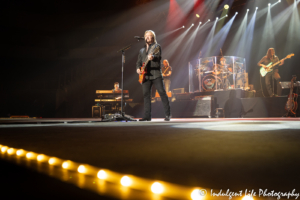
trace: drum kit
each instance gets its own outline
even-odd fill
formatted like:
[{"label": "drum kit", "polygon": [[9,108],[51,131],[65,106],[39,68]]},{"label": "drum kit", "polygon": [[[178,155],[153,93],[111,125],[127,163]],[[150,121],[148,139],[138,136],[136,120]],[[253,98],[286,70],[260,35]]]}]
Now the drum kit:
[{"label": "drum kit", "polygon": [[225,58],[221,58],[220,60],[220,64],[218,64],[214,63],[212,59],[204,59],[195,69],[196,73],[200,75],[202,80],[202,84],[201,84],[204,91],[208,91],[223,90],[229,89],[231,84],[229,80],[233,73],[232,68],[230,65],[226,64],[226,62]]}]

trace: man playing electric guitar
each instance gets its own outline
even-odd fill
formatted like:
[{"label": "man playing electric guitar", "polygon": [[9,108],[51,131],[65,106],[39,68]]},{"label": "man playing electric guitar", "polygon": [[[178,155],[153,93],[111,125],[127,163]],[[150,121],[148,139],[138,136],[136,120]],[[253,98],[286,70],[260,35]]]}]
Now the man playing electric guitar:
[{"label": "man playing electric guitar", "polygon": [[[142,72],[141,69],[144,63],[147,63],[145,70],[146,70],[145,79],[142,83],[143,94],[144,98],[144,117],[138,121],[151,121],[151,93],[152,85],[154,84],[161,98],[163,104],[165,115],[165,121],[170,121],[171,116],[170,115],[170,107],[168,97],[164,87],[162,75],[160,63],[161,63],[161,49],[159,44],[157,44],[156,37],[154,31],[149,30],[144,33],[145,43],[145,47],[142,48],[139,53],[138,58],[136,65],[136,71],[140,76]],[[155,54],[152,54],[151,49],[153,49],[153,45],[156,49],[157,45],[159,48],[159,52]]]},{"label": "man playing electric guitar", "polygon": [[162,72],[165,88],[166,92],[169,92],[170,90],[171,79],[170,79],[172,71],[172,67],[169,64],[168,60],[166,58],[163,62]]},{"label": "man playing electric guitar", "polygon": [[[268,72],[265,76],[265,82],[268,93],[270,97],[274,97],[275,96],[274,91],[274,87],[276,83],[277,91],[280,87],[279,83],[280,77],[280,76],[278,72],[278,65],[276,68],[276,65],[273,69],[273,71]],[[275,63],[279,61],[278,57],[275,55],[275,51],[274,48],[269,48],[266,55],[258,62],[258,66],[262,67],[266,70],[268,70],[268,69],[267,65],[271,63]],[[284,64],[284,60],[283,59],[279,65],[280,66]],[[273,82],[274,84],[272,88],[272,81],[275,81]]]}]

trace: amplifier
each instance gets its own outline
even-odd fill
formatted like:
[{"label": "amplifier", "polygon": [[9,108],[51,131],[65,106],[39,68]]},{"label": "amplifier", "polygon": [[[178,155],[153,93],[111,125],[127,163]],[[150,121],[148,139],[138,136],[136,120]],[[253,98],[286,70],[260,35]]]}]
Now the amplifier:
[{"label": "amplifier", "polygon": [[173,117],[181,117],[179,118],[186,117],[212,117],[213,113],[214,103],[214,96],[212,95],[207,95],[205,96],[197,96],[192,100],[177,100],[171,103],[172,113]]},{"label": "amplifier", "polygon": [[177,101],[178,100],[191,100],[191,98],[190,93],[174,93],[174,95]]},{"label": "amplifier", "polygon": [[184,93],[184,88],[177,88],[172,90],[173,94],[176,93]]},{"label": "amplifier", "polygon": [[102,106],[92,106],[92,117],[95,118],[102,118],[102,117],[105,113],[104,108],[106,107]]}]

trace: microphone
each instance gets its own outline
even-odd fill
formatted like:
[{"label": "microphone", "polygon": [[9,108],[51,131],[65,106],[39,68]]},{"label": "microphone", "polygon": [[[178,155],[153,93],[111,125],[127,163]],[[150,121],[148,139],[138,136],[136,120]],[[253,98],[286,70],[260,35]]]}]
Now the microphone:
[{"label": "microphone", "polygon": [[140,40],[144,40],[144,37],[136,36],[134,36],[134,38]]}]

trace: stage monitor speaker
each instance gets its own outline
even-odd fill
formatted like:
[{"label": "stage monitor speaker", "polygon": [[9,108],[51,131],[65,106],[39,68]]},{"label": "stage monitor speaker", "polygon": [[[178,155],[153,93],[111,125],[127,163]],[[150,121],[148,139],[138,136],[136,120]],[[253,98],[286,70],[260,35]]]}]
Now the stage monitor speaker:
[{"label": "stage monitor speaker", "polygon": [[212,116],[213,108],[213,104],[214,96],[212,95],[208,95],[204,96],[195,96],[195,98],[194,98],[197,103],[196,104],[195,110],[193,114],[193,116],[206,116],[210,118]]},{"label": "stage monitor speaker", "polygon": [[178,100],[191,100],[191,98],[190,93],[174,93],[174,95],[177,101]]},{"label": "stage monitor speaker", "polygon": [[184,93],[184,88],[177,88],[172,90],[173,94],[176,93]]},{"label": "stage monitor speaker", "polygon": [[102,117],[105,113],[104,112],[104,108],[106,107],[102,106],[92,106],[92,117],[95,118],[102,118]]}]

